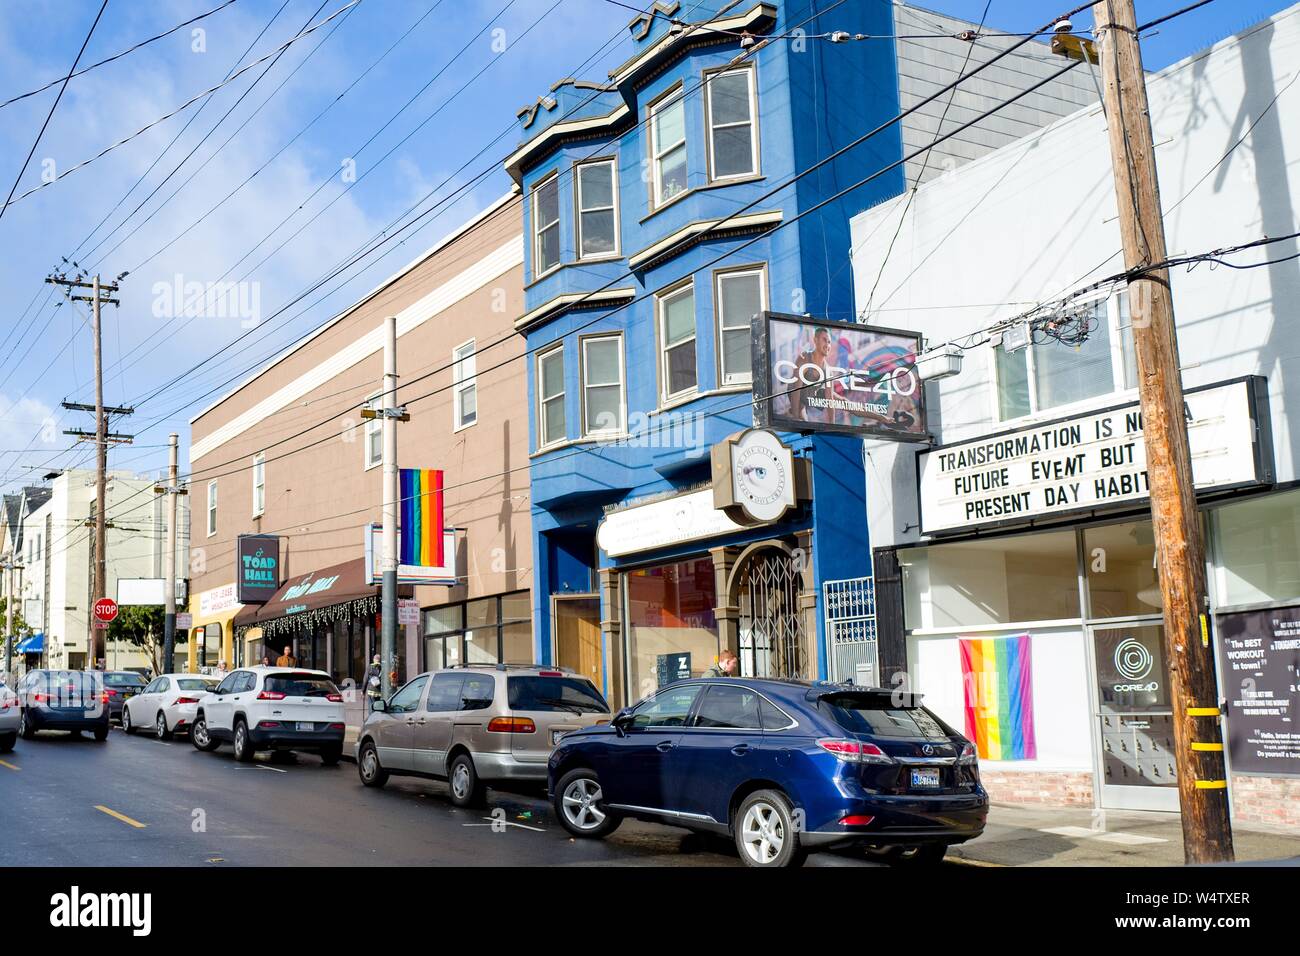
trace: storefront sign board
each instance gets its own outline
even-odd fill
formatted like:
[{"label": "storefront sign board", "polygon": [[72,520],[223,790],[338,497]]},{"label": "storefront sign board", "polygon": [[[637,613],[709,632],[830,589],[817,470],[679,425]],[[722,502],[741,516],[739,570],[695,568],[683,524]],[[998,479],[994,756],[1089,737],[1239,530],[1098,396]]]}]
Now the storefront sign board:
[{"label": "storefront sign board", "polygon": [[1216,634],[1222,695],[1226,700],[1226,738],[1231,772],[1272,776],[1300,775],[1300,726],[1297,721],[1300,698],[1300,606],[1221,614],[1217,618]]},{"label": "storefront sign board", "polygon": [[745,528],[713,506],[713,490],[704,490],[634,506],[608,514],[601,521],[597,530],[597,545],[609,556],[618,557],[736,532]]}]

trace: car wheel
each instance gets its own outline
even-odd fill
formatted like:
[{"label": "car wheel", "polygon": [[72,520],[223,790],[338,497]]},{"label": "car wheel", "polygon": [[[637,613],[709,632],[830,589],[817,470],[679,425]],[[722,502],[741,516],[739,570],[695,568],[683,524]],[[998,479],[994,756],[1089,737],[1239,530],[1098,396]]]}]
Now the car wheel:
[{"label": "car wheel", "polygon": [[17,732],[0,737],[0,753],[7,753],[13,751],[17,738]]},{"label": "car wheel", "polygon": [[485,787],[479,779],[472,760],[467,754],[460,754],[453,760],[449,770],[449,783],[451,802],[458,807],[469,807],[482,805],[485,799]]},{"label": "car wheel", "polygon": [[161,710],[159,710],[156,717],[155,726],[155,731],[157,739],[165,741],[171,737],[171,734],[167,727],[165,713]]},{"label": "car wheel", "polygon": [[110,726],[106,723],[103,727],[97,728],[93,731],[93,737],[96,742],[104,742],[107,740],[110,730]]},{"label": "car wheel", "polygon": [[234,729],[233,747],[235,760],[242,762],[250,762],[254,756],[254,750],[248,732],[246,722],[241,719],[236,722]]},{"label": "car wheel", "polygon": [[322,751],[320,755],[323,766],[336,766],[340,761],[342,757],[342,750],[340,746],[339,748],[330,748]]},{"label": "car wheel", "polygon": [[800,835],[793,822],[793,813],[788,799],[778,791],[762,790],[752,794],[744,800],[737,811],[734,824],[735,840],[742,862],[749,866],[778,868],[802,865],[807,853],[800,845]]},{"label": "car wheel", "polygon": [[382,768],[375,745],[372,741],[368,740],[362,744],[358,757],[358,772],[363,785],[371,787],[382,787],[387,783],[389,776],[388,772]]},{"label": "car wheel", "polygon": [[214,751],[219,744],[211,735],[204,715],[199,713],[191,727],[191,741],[197,750],[207,752]]},{"label": "car wheel", "polygon": [[135,734],[137,729],[133,724],[131,719],[129,707],[124,705],[120,721],[121,726],[124,732],[129,735]]},{"label": "car wheel", "polygon": [[34,738],[36,732],[35,728],[30,721],[24,710],[20,718],[20,736],[25,740],[30,740]]},{"label": "car wheel", "polygon": [[553,808],[563,827],[572,835],[585,838],[602,838],[613,832],[621,824],[621,819],[602,805],[603,794],[595,772],[585,767],[570,771],[561,778],[552,795]]}]

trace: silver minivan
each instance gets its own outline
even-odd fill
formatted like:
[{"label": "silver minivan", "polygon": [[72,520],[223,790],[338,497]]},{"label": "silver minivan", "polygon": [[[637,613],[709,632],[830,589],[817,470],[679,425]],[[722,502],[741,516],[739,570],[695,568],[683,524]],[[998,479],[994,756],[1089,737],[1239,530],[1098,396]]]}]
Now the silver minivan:
[{"label": "silver minivan", "polygon": [[611,719],[608,703],[590,680],[569,670],[528,665],[467,665],[419,674],[385,700],[380,699],[361,728],[356,745],[356,760],[361,781],[367,786],[382,787],[391,775],[413,775],[448,781],[452,802],[459,806],[481,805],[487,784],[505,782],[546,782],[548,757],[562,734]]}]

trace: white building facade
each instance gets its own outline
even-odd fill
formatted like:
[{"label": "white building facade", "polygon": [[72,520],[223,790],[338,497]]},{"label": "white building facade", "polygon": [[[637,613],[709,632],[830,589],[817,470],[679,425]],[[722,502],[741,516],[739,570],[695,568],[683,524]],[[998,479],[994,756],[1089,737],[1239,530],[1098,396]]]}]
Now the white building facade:
[{"label": "white building facade", "polygon": [[[917,330],[930,342],[962,345],[962,371],[925,387],[933,446],[866,442],[867,502],[878,604],[880,655],[885,676],[901,671],[946,720],[979,734],[984,774],[995,799],[1075,803],[1105,808],[1178,809],[1162,633],[1127,292],[1114,282],[1076,300],[1062,340],[1038,332],[1024,349],[982,331],[1123,271],[1110,153],[1101,106],[1091,106],[923,185],[915,194],[867,210],[853,220],[853,267],[858,318],[870,324]],[[1300,333],[1292,308],[1300,295],[1300,245],[1291,239],[1222,257],[1238,269],[1203,262],[1171,273],[1194,470],[1205,530],[1211,603],[1207,636],[1215,645],[1233,813],[1238,820],[1300,826],[1300,731],[1295,722],[1300,658],[1300,439],[1289,431],[1289,410],[1300,407]],[[1148,78],[1169,255],[1189,255],[1297,231],[1300,90],[1293,89],[1300,46],[1300,7],[1295,7]]]}]

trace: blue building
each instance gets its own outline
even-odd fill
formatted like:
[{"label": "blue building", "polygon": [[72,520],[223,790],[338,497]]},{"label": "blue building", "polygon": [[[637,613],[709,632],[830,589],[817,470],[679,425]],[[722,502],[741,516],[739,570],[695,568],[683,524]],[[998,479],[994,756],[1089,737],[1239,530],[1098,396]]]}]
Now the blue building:
[{"label": "blue building", "polygon": [[[710,448],[753,424],[750,328],[762,310],[852,321],[849,217],[905,189],[904,124],[889,125],[909,87],[900,77],[894,5],[882,0],[794,0],[784,4],[708,0],[688,6],[660,2],[630,23],[636,53],[598,84],[566,78],[519,114],[524,141],[505,163],[524,197],[525,311],[515,325],[528,347],[536,659],[588,672],[618,704],[634,701],[668,679],[704,671],[724,648],[739,654],[742,673],[827,677],[825,596],[828,582],[865,582],[871,573],[861,440],[827,433],[781,435],[808,479],[798,506],[768,525],[737,524],[712,505]],[[815,165],[882,124],[879,134],[810,172]],[[886,39],[832,42],[823,35],[842,30]],[[841,190],[878,171],[872,181],[840,197]]]}]

